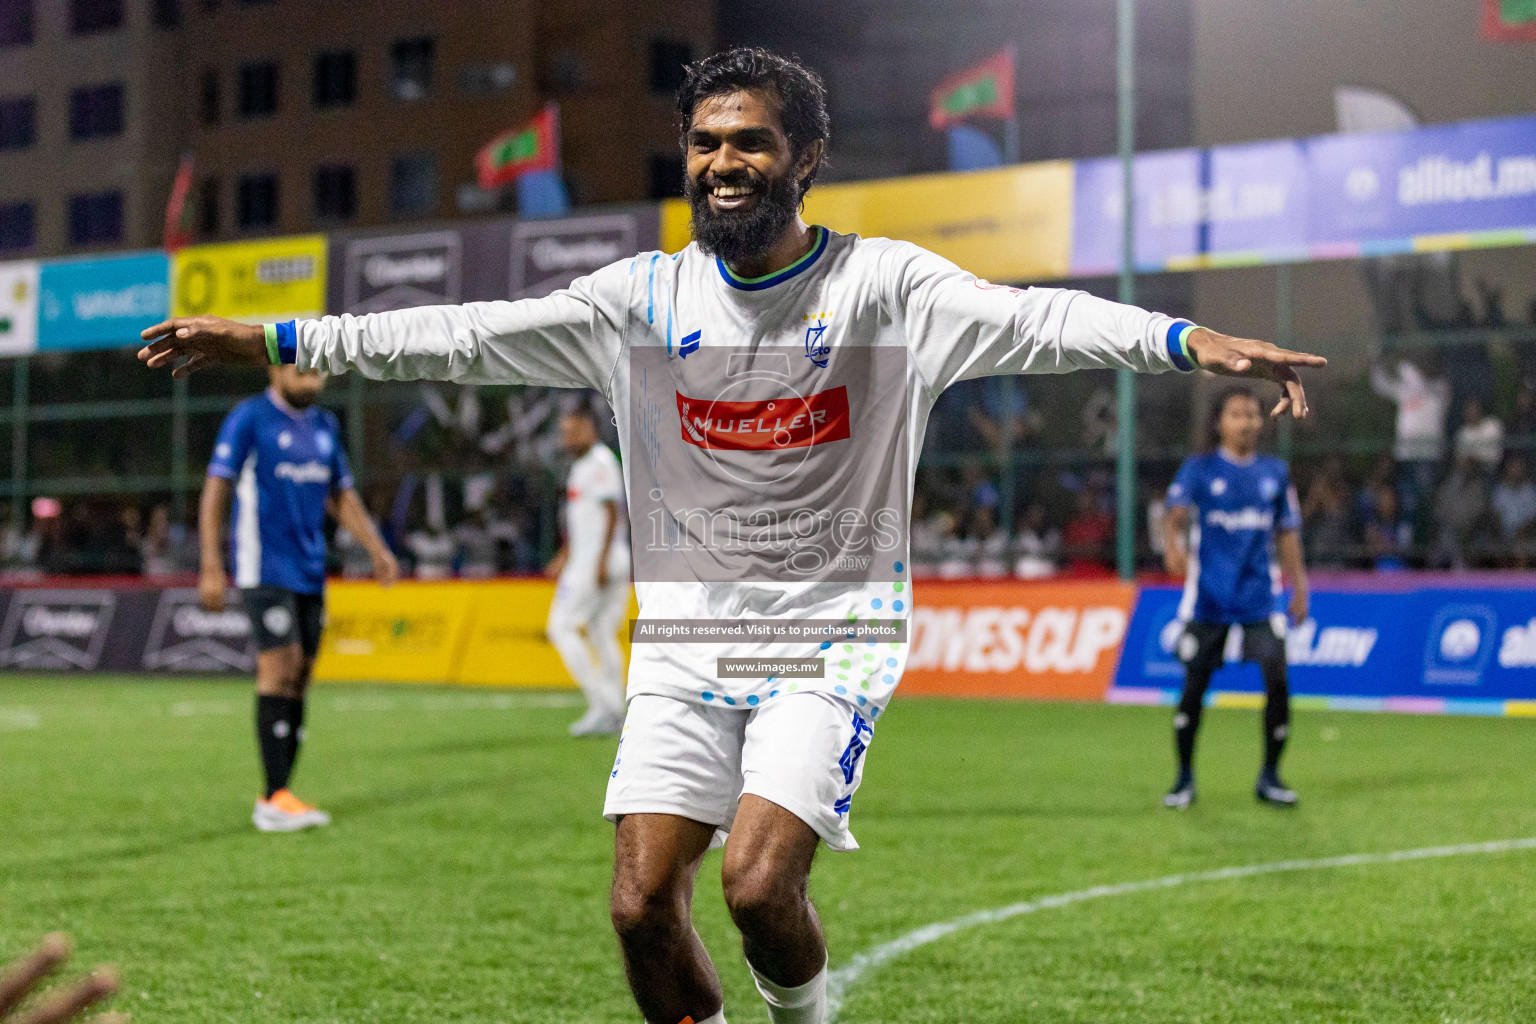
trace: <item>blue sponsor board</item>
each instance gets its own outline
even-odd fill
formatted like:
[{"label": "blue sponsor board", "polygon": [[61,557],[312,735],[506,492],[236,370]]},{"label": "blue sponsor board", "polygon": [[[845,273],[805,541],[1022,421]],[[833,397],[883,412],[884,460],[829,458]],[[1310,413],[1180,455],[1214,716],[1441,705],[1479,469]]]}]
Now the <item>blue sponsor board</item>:
[{"label": "blue sponsor board", "polygon": [[1406,250],[1415,236],[1536,230],[1536,117],[1525,116],[1464,122],[1397,132],[1326,136],[1307,140],[1310,205],[1307,234],[1311,247],[1322,254],[1336,246],[1344,254]]},{"label": "blue sponsor board", "polygon": [[[1323,590],[1313,595],[1309,620],[1288,630],[1287,647],[1293,693],[1376,702],[1369,706],[1415,711],[1479,711],[1503,712],[1503,701],[1536,701],[1536,588],[1445,589],[1426,587],[1406,590]],[[1181,626],[1176,619],[1180,590],[1169,587],[1143,587],[1125,641],[1114,684],[1121,700],[1136,692],[1177,690],[1183,684],[1183,669],[1174,652]],[[1213,691],[1263,692],[1256,665],[1230,665],[1217,672]]]},{"label": "blue sponsor board", "polygon": [[[1340,135],[1139,154],[1134,165],[1136,263],[1142,271],[1365,256],[1397,252],[1536,242],[1536,116],[1471,121],[1393,132]],[[1115,158],[1076,161],[1071,268],[1072,275],[1108,274],[1118,270],[1121,247],[1121,166]]]},{"label": "blue sponsor board", "polygon": [[169,316],[168,260],[163,253],[159,252],[43,264],[40,275],[38,348],[43,351],[105,349],[139,344],[139,332]]}]

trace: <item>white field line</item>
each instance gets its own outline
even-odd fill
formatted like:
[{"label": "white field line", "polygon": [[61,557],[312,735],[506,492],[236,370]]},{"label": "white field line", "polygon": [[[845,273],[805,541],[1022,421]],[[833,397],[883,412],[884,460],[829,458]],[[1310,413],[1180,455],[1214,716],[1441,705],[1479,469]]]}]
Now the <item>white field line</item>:
[{"label": "white field line", "polygon": [[1383,864],[1460,856],[1494,854],[1536,849],[1536,837],[1376,853],[1366,853],[1315,859],[1282,861],[1171,875],[1153,879],[1092,887],[973,913],[921,927],[857,955],[829,974],[827,1024],[834,1024],[849,988],[870,972],[911,951],[962,930],[998,923],[1015,917],[1096,899],[1127,895],[1197,883],[1225,881],[1272,874]]},{"label": "white field line", "polygon": [[41,717],[37,712],[29,708],[15,707],[0,707],[0,731],[14,731],[38,729],[41,725]]}]

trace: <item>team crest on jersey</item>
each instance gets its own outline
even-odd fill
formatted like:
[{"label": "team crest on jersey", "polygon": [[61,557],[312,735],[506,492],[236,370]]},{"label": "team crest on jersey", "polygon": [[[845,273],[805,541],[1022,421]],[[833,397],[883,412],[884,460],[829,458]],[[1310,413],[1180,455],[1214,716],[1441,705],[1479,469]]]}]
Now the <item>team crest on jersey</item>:
[{"label": "team crest on jersey", "polygon": [[1211,481],[1210,488],[1211,494],[1218,497],[1224,494],[1227,489],[1227,482],[1222,478],[1217,478]]},{"label": "team crest on jersey", "polygon": [[803,318],[808,324],[804,341],[805,355],[817,368],[827,368],[831,347],[825,336],[829,325],[826,321],[832,319],[833,313],[829,311],[807,314]]},{"label": "team crest on jersey", "polygon": [[317,449],[319,453],[322,457],[328,457],[332,452],[332,448],[333,444],[331,436],[328,432],[323,431],[316,434],[315,440]]},{"label": "team crest on jersey", "polygon": [[1267,501],[1272,500],[1277,496],[1279,489],[1279,484],[1275,479],[1268,477],[1264,477],[1260,483],[1260,493],[1262,498]]}]

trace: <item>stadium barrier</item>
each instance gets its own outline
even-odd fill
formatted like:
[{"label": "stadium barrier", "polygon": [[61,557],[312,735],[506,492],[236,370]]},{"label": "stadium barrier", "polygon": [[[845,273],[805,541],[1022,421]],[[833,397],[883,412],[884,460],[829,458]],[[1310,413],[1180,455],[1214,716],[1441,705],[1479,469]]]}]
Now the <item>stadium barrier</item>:
[{"label": "stadium barrier", "polygon": [[[1536,583],[1528,575],[1441,577],[1403,574],[1324,578],[1317,583],[1309,619],[1287,632],[1292,687],[1299,707],[1370,711],[1536,716]],[[1098,580],[1028,582],[1004,581],[920,581],[914,589],[913,633],[902,694],[998,698],[1105,700],[1114,703],[1172,704],[1183,680],[1176,654],[1178,589]],[[540,579],[404,582],[387,590],[367,581],[335,581],[328,590],[328,626],[316,671],[317,680],[562,687],[573,685],[543,631],[555,584]],[[120,581],[52,581],[0,591],[0,668],[24,671],[171,673],[252,672],[256,653],[248,622],[234,592],[224,613],[208,613],[198,606],[196,588]],[[1263,686],[1254,665],[1233,665],[1219,671],[1211,688],[1216,706],[1257,706]]]}]

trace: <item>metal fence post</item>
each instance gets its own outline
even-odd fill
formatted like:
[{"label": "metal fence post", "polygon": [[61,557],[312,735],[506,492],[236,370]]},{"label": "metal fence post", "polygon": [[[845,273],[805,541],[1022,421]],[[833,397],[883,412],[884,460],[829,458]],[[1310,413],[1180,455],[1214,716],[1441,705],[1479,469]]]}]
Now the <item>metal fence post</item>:
[{"label": "metal fence post", "polygon": [[12,428],[11,511],[13,529],[20,531],[24,529],[25,523],[29,417],[28,414],[30,365],[30,357],[23,356],[13,361]]},{"label": "metal fence post", "polygon": [[183,524],[187,521],[187,502],[189,487],[188,416],[189,386],[187,379],[181,378],[172,381],[172,436],[171,440],[172,518],[174,523]]},{"label": "metal fence post", "polygon": [[[1274,343],[1284,348],[1294,348],[1292,265],[1282,262],[1276,266],[1276,335]],[[1279,456],[1289,462],[1292,456],[1294,420],[1288,415],[1280,418],[1277,427],[1276,445]]]},{"label": "metal fence post", "polygon": [[[1122,183],[1122,240],[1118,296],[1121,303],[1134,304],[1136,296],[1135,265],[1134,164],[1136,113],[1135,76],[1135,0],[1117,0],[1117,84],[1118,136]],[[1136,448],[1136,380],[1133,371],[1120,369],[1116,376],[1118,454],[1116,480],[1117,502],[1116,535],[1116,560],[1119,577],[1128,580],[1134,578],[1137,503]]]},{"label": "metal fence post", "polygon": [[360,488],[366,480],[365,439],[365,380],[361,374],[354,372],[348,376],[347,412],[347,454],[356,485]]}]

